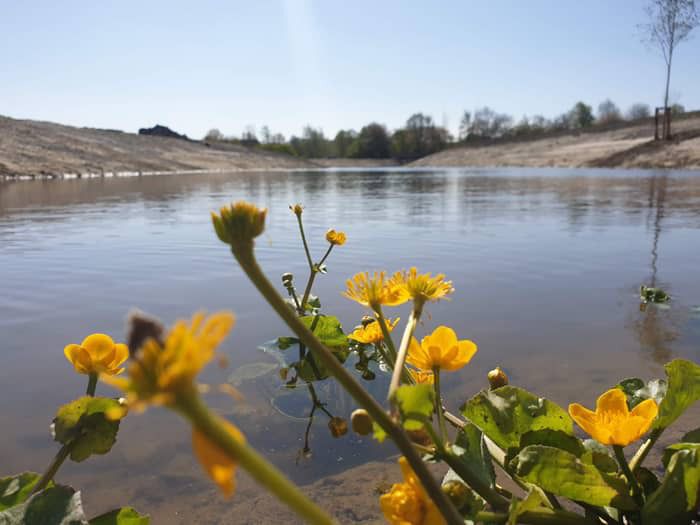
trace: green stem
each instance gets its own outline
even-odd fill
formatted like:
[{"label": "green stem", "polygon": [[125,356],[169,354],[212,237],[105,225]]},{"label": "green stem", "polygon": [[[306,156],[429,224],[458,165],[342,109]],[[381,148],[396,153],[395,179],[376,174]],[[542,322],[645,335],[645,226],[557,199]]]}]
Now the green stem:
[{"label": "green stem", "polygon": [[440,371],[438,367],[433,367],[434,381],[434,387],[436,400],[435,401],[436,413],[441,434],[444,441],[449,440],[445,423],[440,384]]},{"label": "green stem", "polygon": [[333,519],[313,502],[296,486],[262,456],[250,446],[233,438],[224,425],[219,417],[214,415],[202,401],[195,390],[178,395],[176,404],[181,413],[191,422],[194,427],[231,458],[235,459],[255,480],[271,492],[307,522],[313,524],[326,525],[334,523]]},{"label": "green stem", "polygon": [[302,310],[305,309],[305,306],[309,298],[313,285],[316,275],[318,272],[317,268],[324,262],[330,253],[333,247],[332,243],[326,253],[320,262],[316,265],[311,265],[311,271],[304,293],[301,304]]},{"label": "green stem", "polygon": [[640,508],[644,505],[643,493],[636,478],[632,472],[623,451],[623,447],[618,445],[613,445],[613,450],[618,463],[624,474],[627,480],[633,496]]},{"label": "green stem", "polygon": [[384,342],[388,349],[394,363],[396,361],[397,353],[395,346],[386,322],[386,318],[384,316],[382,311],[381,306],[377,305],[376,310],[375,308],[376,317],[383,335]]},{"label": "green stem", "polygon": [[296,215],[304,248],[309,268],[313,272],[314,267],[313,265],[312,258],[310,252],[305,235],[301,215]]},{"label": "green stem", "polygon": [[415,300],[414,305],[405,328],[399,348],[394,367],[388,394],[388,399],[392,400],[396,391],[400,384],[402,376],[405,375],[405,364],[410,343],[414,332],[422,313],[423,303]]},{"label": "green stem", "polygon": [[465,462],[439,444],[441,456],[452,470],[454,470],[465,483],[485,499],[494,509],[501,510],[509,509],[509,502],[494,489],[484,482],[470,470],[469,464]]},{"label": "green stem", "polygon": [[[31,493],[34,494],[39,492],[45,488],[53,479],[60,468],[71,452],[74,445],[74,441],[69,441],[68,443],[64,444],[55,456],[40,479],[37,482],[33,488]],[[98,377],[98,373],[89,373],[88,383],[86,391],[86,395],[94,398]]]},{"label": "green stem", "polygon": [[630,468],[633,473],[639,468],[646,457],[653,447],[656,442],[660,437],[664,430],[663,428],[657,428],[651,432],[648,438],[638,450],[629,463]]},{"label": "green stem", "polygon": [[396,424],[377,402],[342,365],[328,348],[323,345],[307,328],[287,305],[267,278],[255,259],[253,252],[253,241],[245,243],[232,243],[232,252],[237,261],[258,290],[299,339],[320,359],[329,371],[360,406],[366,409],[372,418],[391,438],[408,461],[415,473],[449,525],[463,525],[463,520],[430,472],[402,428]]}]

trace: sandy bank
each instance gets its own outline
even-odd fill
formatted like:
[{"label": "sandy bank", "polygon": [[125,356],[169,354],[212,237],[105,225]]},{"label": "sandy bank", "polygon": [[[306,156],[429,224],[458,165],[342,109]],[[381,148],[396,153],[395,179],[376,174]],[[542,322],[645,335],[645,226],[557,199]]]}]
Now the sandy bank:
[{"label": "sandy bank", "polygon": [[569,133],[532,140],[500,142],[484,145],[454,147],[418,160],[408,165],[416,167],[475,166],[571,167],[653,168],[700,169],[700,114],[696,112],[673,122],[674,141],[653,141],[653,118],[640,124],[630,125],[606,131],[590,131],[582,133]]}]

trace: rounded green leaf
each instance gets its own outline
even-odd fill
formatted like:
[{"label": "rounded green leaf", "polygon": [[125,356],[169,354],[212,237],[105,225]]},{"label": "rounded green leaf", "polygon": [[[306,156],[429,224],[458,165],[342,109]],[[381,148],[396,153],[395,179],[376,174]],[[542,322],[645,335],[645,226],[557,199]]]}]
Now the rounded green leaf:
[{"label": "rounded green leaf", "polygon": [[41,476],[40,474],[32,472],[25,472],[18,475],[0,478],[0,511],[13,506],[18,505],[25,501],[30,494],[34,486]]},{"label": "rounded green leaf", "polygon": [[131,507],[124,507],[109,512],[90,520],[88,525],[150,525],[150,517],[139,514],[136,510]]},{"label": "rounded green leaf", "polygon": [[671,425],[690,406],[700,399],[700,366],[690,361],[680,359],[676,359],[664,366],[668,377],[666,394],[659,406],[659,414],[653,425],[653,429],[664,429]]},{"label": "rounded green leaf", "polygon": [[54,486],[41,491],[33,495],[21,504],[7,509],[0,512],[0,525],[89,525],[84,514],[80,497],[80,493],[69,487],[63,486]]}]

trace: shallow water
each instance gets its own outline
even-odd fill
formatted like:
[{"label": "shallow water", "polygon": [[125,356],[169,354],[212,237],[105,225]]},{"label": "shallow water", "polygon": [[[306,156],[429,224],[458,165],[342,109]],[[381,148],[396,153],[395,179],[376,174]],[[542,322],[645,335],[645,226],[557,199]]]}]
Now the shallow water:
[{"label": "shallow water", "polygon": [[[339,294],[347,277],[359,270],[408,268],[447,273],[456,290],[451,301],[430,305],[419,335],[439,324],[449,324],[480,347],[469,367],[447,377],[447,392],[453,408],[484,385],[485,371],[501,364],[515,383],[565,404],[574,400],[591,405],[599,393],[625,376],[662,377],[662,364],[675,356],[700,360],[700,179],[697,172],[530,169],[406,170],[246,173],[0,183],[0,335],[2,339],[0,464],[2,473],[43,469],[57,449],[47,430],[57,406],[83,393],[85,379],[74,374],[63,356],[62,348],[96,330],[123,338],[125,315],[134,306],[170,322],[199,310],[233,309],[238,323],[223,348],[231,363],[225,370],[212,365],[202,379],[214,385],[229,380],[246,396],[243,403],[212,394],[209,401],[241,427],[250,441],[295,480],[304,484],[372,459],[386,459],[395,449],[350,435],[334,440],[326,429],[327,417],[318,411],[310,428],[310,458],[302,454],[309,407],[308,392],[281,393],[276,358],[258,351],[259,344],[286,333],[213,234],[208,212],[232,200],[247,199],[270,209],[267,229],[256,245],[261,263],[276,282],[285,270],[305,281],[307,270],[290,203],[301,202],[312,251],[319,257],[325,249],[324,233],[329,226],[348,232],[348,243],[331,254],[328,273],[316,280],[325,311],[337,315],[349,331],[365,312]],[[109,508],[118,486],[118,503],[130,503],[172,521],[191,512],[186,495],[195,489],[214,493],[191,456],[186,426],[171,414],[153,409],[145,415],[126,419],[112,453],[62,470],[60,479],[82,486],[93,509]],[[333,383],[318,384],[319,397],[334,415],[347,417],[355,405]],[[639,284],[660,285],[674,297],[668,309],[639,309]],[[370,386],[379,398],[384,395],[386,383],[382,376]]]}]

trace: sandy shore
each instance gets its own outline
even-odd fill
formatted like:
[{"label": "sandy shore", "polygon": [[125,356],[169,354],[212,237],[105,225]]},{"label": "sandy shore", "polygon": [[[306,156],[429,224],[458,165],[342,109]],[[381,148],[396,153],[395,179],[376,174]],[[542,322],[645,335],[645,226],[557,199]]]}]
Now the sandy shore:
[{"label": "sandy shore", "polygon": [[696,112],[673,122],[675,139],[671,141],[653,141],[653,119],[643,123],[606,131],[589,131],[581,133],[570,133],[533,140],[510,141],[490,144],[451,148],[418,160],[409,165],[416,167],[474,166],[570,167],[652,168],[700,169],[700,115]]}]

